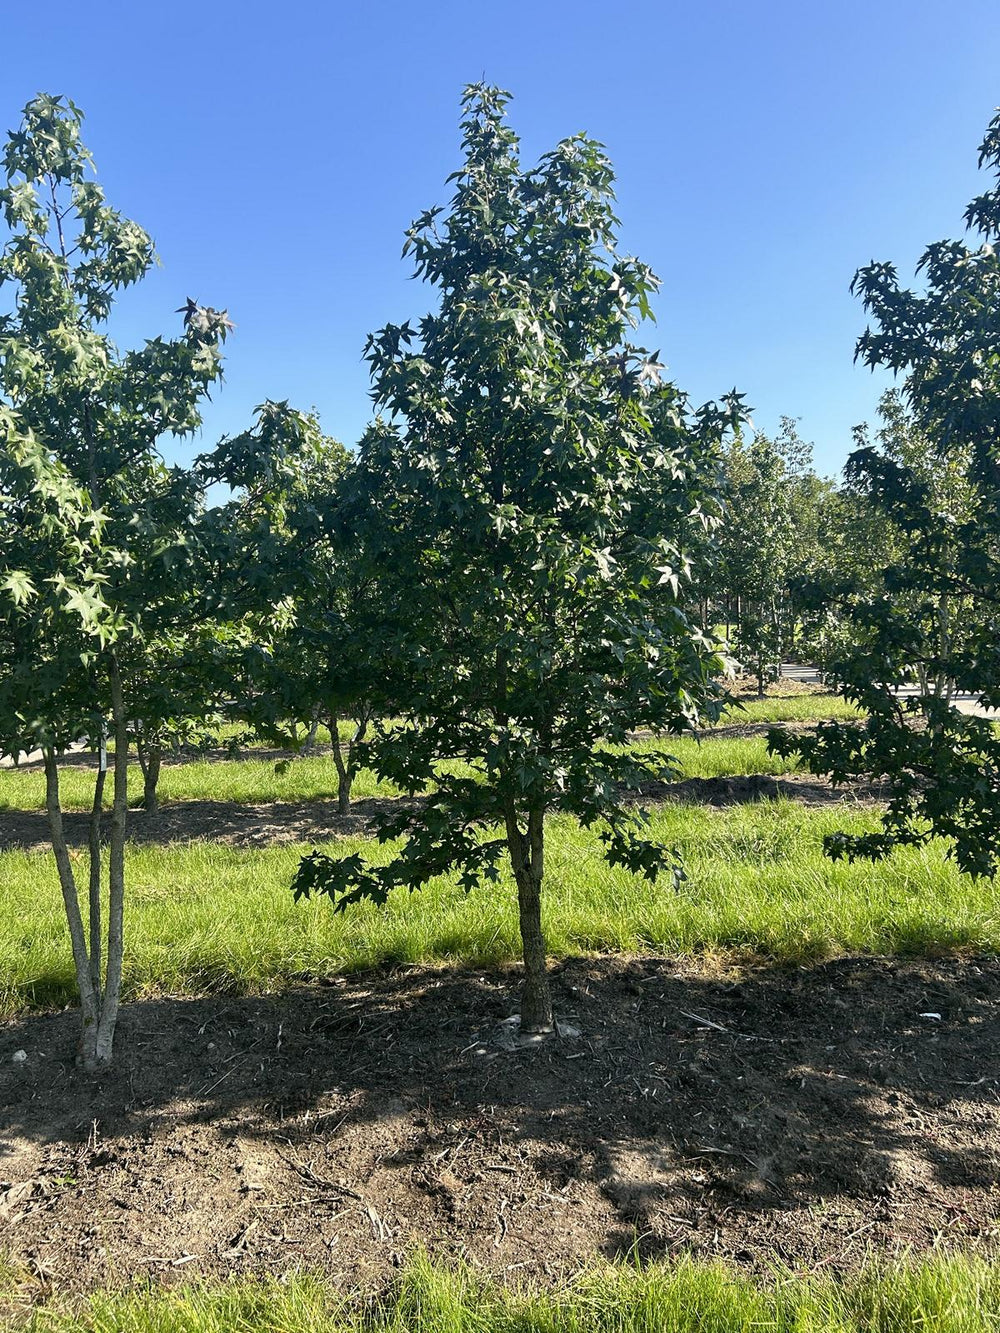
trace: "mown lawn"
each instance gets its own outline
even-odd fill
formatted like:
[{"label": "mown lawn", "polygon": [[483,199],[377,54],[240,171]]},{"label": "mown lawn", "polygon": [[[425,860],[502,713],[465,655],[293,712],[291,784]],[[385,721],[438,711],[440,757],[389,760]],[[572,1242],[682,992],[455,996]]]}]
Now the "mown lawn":
[{"label": "mown lawn", "polygon": [[[159,787],[160,803],[203,800],[238,803],[329,800],[336,798],[338,774],[331,754],[325,753],[277,761],[251,757],[236,760],[196,759],[184,763],[163,765]],[[688,736],[635,742],[634,750],[661,749],[676,758],[682,777],[709,777],[760,773],[781,774],[795,770],[797,761],[768,755],[765,738],[711,738],[700,742]],[[2,769],[0,773],[0,810],[42,810],[45,806],[45,780],[42,771]],[[94,776],[89,768],[67,765],[61,779],[61,800],[65,810],[88,810],[92,804]],[[379,782],[369,770],[359,771],[353,787],[353,798],[388,797],[400,794],[390,783]],[[142,780],[137,764],[130,767],[130,788],[133,801],[141,800]],[[104,802],[110,807],[112,783],[108,782]]]},{"label": "mown lawn", "polygon": [[[822,835],[841,827],[860,832],[875,823],[871,809],[804,807],[791,800],[718,808],[669,803],[653,813],[652,832],[682,856],[687,878],[676,892],[666,881],[654,884],[605,865],[595,836],[565,817],[550,821],[544,911],[551,954],[566,955],[583,951],[656,951],[671,955],[714,954],[797,963],[854,951],[931,952],[1000,948],[1000,910],[992,885],[962,880],[939,846],[902,852],[880,865],[834,863],[822,855]],[[130,998],[166,993],[253,992],[387,962],[499,963],[519,956],[513,884],[465,893],[450,879],[436,880],[421,894],[396,893],[385,906],[363,905],[337,915],[324,900],[294,904],[288,887],[303,847],[286,845],[246,851],[208,842],[130,848],[125,993]],[[50,853],[6,852],[0,859],[0,1014],[69,1001],[74,993],[65,922]],[[335,851],[386,857],[390,850],[358,838],[333,843]]]},{"label": "mown lawn", "polygon": [[[419,1259],[411,1263],[391,1291],[367,1300],[305,1276],[261,1282],[239,1279],[221,1286],[139,1287],[130,1293],[94,1295],[73,1303],[55,1298],[11,1316],[7,1327],[20,1333],[274,1333],[980,1333],[1000,1323],[1000,1270],[979,1259],[935,1257],[919,1264],[873,1265],[851,1278],[806,1277],[780,1272],[761,1282],[714,1264],[603,1265],[586,1271],[553,1292],[534,1292],[505,1288],[463,1269],[447,1271]],[[0,1266],[0,1310],[5,1287]]]},{"label": "mown lawn", "polygon": [[836,694],[818,693],[807,693],[783,697],[747,698],[729,707],[717,725],[728,726],[741,724],[795,722],[801,723],[830,719],[848,720],[860,717],[857,707]]}]

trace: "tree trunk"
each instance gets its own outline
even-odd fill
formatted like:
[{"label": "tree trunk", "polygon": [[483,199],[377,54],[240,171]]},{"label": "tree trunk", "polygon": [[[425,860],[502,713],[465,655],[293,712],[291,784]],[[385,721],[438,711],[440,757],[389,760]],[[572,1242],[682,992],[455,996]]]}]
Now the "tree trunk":
[{"label": "tree trunk", "polygon": [[137,740],[137,753],[143,777],[143,806],[146,811],[155,815],[158,811],[158,801],[157,790],[161,767],[163,747],[159,742],[145,743]]},{"label": "tree trunk", "polygon": [[353,774],[349,769],[343,774],[339,775],[338,782],[338,815],[345,816],[350,813],[351,805],[351,790],[353,782]]},{"label": "tree trunk", "polygon": [[507,841],[518,891],[519,918],[524,969],[521,1009],[521,1032],[527,1034],[543,1034],[553,1031],[553,1015],[547,963],[546,944],[541,922],[540,898],[544,869],[544,818],[542,810],[532,810],[529,814],[527,835],[523,834],[518,825],[515,811],[510,801],[506,817]]},{"label": "tree trunk", "polygon": [[90,975],[97,1002],[100,1005],[102,986],[102,956],[103,952],[101,894],[102,869],[101,846],[101,822],[106,775],[104,746],[102,741],[100,765],[96,778],[89,830],[89,913]]},{"label": "tree trunk", "polygon": [[350,813],[351,803],[351,791],[358,767],[356,747],[365,739],[369,722],[368,712],[363,712],[357,721],[354,733],[349,742],[346,759],[344,753],[339,731],[339,717],[335,714],[330,716],[329,725],[333,755],[338,773],[338,815],[344,816]]},{"label": "tree trunk", "polygon": [[350,812],[350,797],[353,775],[350,770],[349,762],[345,760],[339,729],[339,716],[332,713],[329,722],[332,751],[338,774],[338,815],[344,816]]},{"label": "tree trunk", "polygon": [[109,671],[115,744],[115,757],[113,779],[113,802],[109,856],[109,905],[105,983],[93,1055],[94,1068],[106,1068],[112,1063],[115,1033],[120,1003],[123,957],[124,871],[124,855],[127,809],[129,731],[117,659],[112,652]]},{"label": "tree trunk", "polygon": [[65,837],[60,800],[58,762],[53,749],[44,749],[44,764],[46,780],[46,805],[54,856],[57,867],[70,936],[77,984],[80,993],[82,1024],[79,1051],[83,1063],[90,1069],[97,1032],[100,1003],[93,984],[85,934],[75,879]]},{"label": "tree trunk", "polygon": [[311,717],[310,725],[306,739],[303,746],[303,753],[311,753],[315,747],[320,721],[320,713],[318,707],[313,710]]}]

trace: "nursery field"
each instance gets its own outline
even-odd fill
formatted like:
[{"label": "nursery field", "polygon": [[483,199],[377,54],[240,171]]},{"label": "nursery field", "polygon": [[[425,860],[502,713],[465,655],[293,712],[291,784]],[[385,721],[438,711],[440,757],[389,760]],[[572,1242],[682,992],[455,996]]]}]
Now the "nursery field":
[{"label": "nursery field", "polygon": [[[353,813],[338,817],[328,736],[306,757],[252,747],[185,755],[164,764],[158,815],[132,811],[121,1055],[113,1074],[89,1080],[73,1069],[76,995],[57,880],[46,848],[41,777],[32,765],[0,774],[0,1235],[0,1306],[16,1329],[805,1329],[974,1328],[1000,1305],[994,1270],[1000,1137],[996,1071],[1000,912],[990,884],[963,880],[937,844],[856,866],[823,857],[824,833],[875,827],[879,793],[825,785],[768,754],[762,728],[846,715],[840,700],[806,694],[748,702],[709,733],[662,742],[679,760],[676,779],[647,793],[654,835],[678,851],[686,876],[676,890],[607,866],[594,836],[563,817],[550,825],[543,916],[554,975],[557,1035],[525,1047],[512,1029],[520,945],[513,884],[465,893],[452,878],[337,914],[324,899],[295,903],[288,887],[302,852],[314,845],[388,858],[369,836],[370,813],[400,798],[359,773]],[[63,780],[71,845],[85,843],[88,755]],[[125,1276],[157,1279],[144,1295]]]},{"label": "nursery field", "polygon": [[[143,95],[92,123],[126,195],[164,236],[165,282],[131,293],[162,262],[146,222],[118,210],[99,176],[79,103],[37,90],[6,137],[0,168],[0,1312],[0,1333],[530,1333],[733,1333],[971,1333],[1000,1328],[1000,820],[1000,320],[1000,110],[988,124],[977,159],[993,180],[964,210],[965,241],[934,241],[919,257],[913,291],[890,259],[838,272],[844,256],[874,254],[888,218],[859,144],[911,175],[930,157],[877,35],[873,102],[842,160],[828,156],[831,99],[814,89],[817,45],[766,54],[807,79],[809,94],[727,136],[714,98],[704,180],[684,146],[701,121],[676,86],[608,54],[588,16],[575,11],[547,57],[542,23],[488,22],[498,72],[508,28],[555,93],[522,142],[505,88],[482,78],[459,94],[459,164],[428,208],[437,145],[438,47],[475,25],[416,12],[380,28],[407,47],[407,74],[370,78],[346,121],[332,111],[341,82],[317,12],[242,30],[216,60],[201,21],[195,61],[227,95],[146,104],[157,61],[81,54],[91,15],[56,68],[99,106],[134,64]],[[669,184],[645,222],[652,263],[633,252],[605,142],[572,129],[533,159],[524,148],[580,103],[598,118],[628,110],[628,212]],[[860,301],[855,361],[881,389],[867,407],[847,392],[819,344],[845,329],[821,293]],[[729,216],[746,146],[776,173],[736,244],[710,239],[713,213]],[[401,249],[414,284],[406,298],[375,264],[408,185],[421,187]],[[269,64],[251,88],[268,126],[238,110],[245,56],[257,43]],[[712,42],[677,45],[672,15],[664,49],[711,55],[706,94],[734,83]],[[808,154],[818,146],[838,217],[809,203]],[[323,56],[322,78],[280,49],[287,31]],[[12,71],[69,34],[53,24],[45,42],[17,40]],[[674,105],[636,114],[647,84],[686,109],[678,138]],[[338,23],[329,38],[352,67],[365,55]],[[907,53],[905,87],[944,88]],[[586,47],[602,57],[596,102],[580,61]],[[674,359],[690,368],[696,395],[670,377]],[[792,156],[768,145],[792,126]]]}]

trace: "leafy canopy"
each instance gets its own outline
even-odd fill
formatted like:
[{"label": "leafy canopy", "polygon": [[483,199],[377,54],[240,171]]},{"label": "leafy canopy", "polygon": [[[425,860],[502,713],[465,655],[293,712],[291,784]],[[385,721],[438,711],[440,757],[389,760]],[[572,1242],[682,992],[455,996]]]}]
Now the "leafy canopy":
[{"label": "leafy canopy", "polygon": [[[885,366],[903,375],[903,398],[911,416],[909,445],[892,448],[862,439],[850,462],[851,476],[904,542],[885,567],[878,592],[863,605],[865,632],[838,667],[846,690],[869,714],[863,727],[825,724],[799,746],[793,738],[772,737],[772,746],[781,753],[800,747],[810,767],[839,781],[871,775],[889,782],[891,796],[881,831],[863,837],[833,836],[826,841],[831,855],[882,857],[898,845],[919,844],[936,835],[949,838],[959,867],[974,875],[995,875],[1000,853],[1000,736],[990,720],[964,714],[949,703],[954,691],[970,692],[989,708],[1000,708],[1000,259],[1000,112],[980,147],[980,164],[993,172],[994,186],[970,204],[965,217],[974,241],[939,241],[927,247],[918,266],[926,281],[920,292],[902,287],[891,263],[871,263],[853,281],[873,322],[858,342],[858,355],[868,366]],[[921,440],[931,447],[932,467],[921,456]],[[902,686],[916,687],[911,696],[899,697]]]},{"label": "leafy canopy", "polygon": [[721,664],[715,647],[693,625],[685,608],[691,561],[680,535],[717,521],[715,479],[719,441],[742,414],[738,397],[691,412],[683,395],[665,379],[657,356],[631,341],[658,284],[648,266],[617,251],[612,167],[601,145],[582,135],[566,139],[531,168],[521,166],[517,138],[505,119],[506,92],[476,85],[463,97],[463,159],[449,208],[426,211],[407,233],[404,252],[439,296],[438,308],[414,325],[388,325],[370,337],[366,349],[379,416],[360,446],[352,510],[369,560],[380,570],[382,661],[404,725],[381,729],[366,751],[372,768],[413,796],[431,793],[380,825],[380,838],[407,837],[387,866],[315,854],[303,861],[296,892],[326,891],[341,905],[367,895],[380,901],[397,884],[413,889],[455,865],[466,888],[497,877],[500,860],[548,810],[564,811],[599,829],[610,861],[654,877],[670,857],[645,835],[643,818],[624,794],[671,771],[669,756],[622,752],[631,728],[678,731],[719,706],[712,678]]}]

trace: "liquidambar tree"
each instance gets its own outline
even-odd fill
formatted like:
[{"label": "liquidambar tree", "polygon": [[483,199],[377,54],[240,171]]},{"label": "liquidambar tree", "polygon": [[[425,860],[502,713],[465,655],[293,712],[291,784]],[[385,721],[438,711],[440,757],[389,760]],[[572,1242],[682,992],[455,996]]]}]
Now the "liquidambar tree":
[{"label": "liquidambar tree", "polygon": [[1000,866],[1000,736],[992,719],[965,714],[951,703],[955,691],[970,692],[988,709],[1000,709],[1000,255],[1000,117],[997,113],[980,148],[979,164],[993,171],[993,186],[965,210],[973,242],[941,241],[929,245],[918,264],[926,283],[920,292],[902,287],[891,263],[873,263],[858,272],[853,282],[874,322],[858,342],[857,355],[870,367],[883,366],[904,376],[902,400],[912,417],[893,409],[894,433],[911,437],[871,444],[863,437],[848,463],[848,475],[890,526],[885,568],[870,595],[856,598],[850,614],[863,628],[836,667],[846,692],[867,714],[863,725],[824,723],[809,737],[774,734],[769,743],[779,753],[802,752],[811,770],[842,782],[858,778],[884,780],[891,792],[880,830],[866,835],[830,834],[825,845],[832,856],[882,858],[898,846],[920,845],[937,836],[946,838],[961,871],[992,877]]},{"label": "liquidambar tree", "polygon": [[[183,636],[199,620],[187,577],[201,505],[200,487],[190,472],[164,467],[156,448],[162,434],[191,432],[199,423],[199,403],[219,374],[226,315],[188,303],[180,338],[150,340],[139,351],[118,352],[106,328],[117,291],[140,280],[155,260],[149,235],[107,205],[80,137],[81,115],[71,103],[41,95],[26,108],[21,127],[7,137],[0,205],[8,233],[0,254],[0,284],[5,312],[0,317],[0,751],[10,754],[42,748],[45,766],[49,825],[67,917],[82,1011],[81,1061],[92,1070],[111,1063],[122,981],[129,722],[149,715],[147,655],[149,644]],[[84,912],[63,825],[59,783],[62,756],[72,743],[108,733],[114,748],[112,817],[106,857],[103,853],[104,765],[95,780]],[[157,709],[170,711],[159,683]]]},{"label": "liquidambar tree", "polygon": [[408,232],[404,251],[440,295],[439,308],[418,325],[387,326],[369,339],[367,350],[380,417],[363,440],[355,476],[355,507],[366,550],[381,572],[380,651],[403,724],[378,729],[365,754],[371,768],[412,796],[431,793],[380,824],[380,839],[405,839],[387,866],[313,853],[302,861],[294,886],[297,895],[324,892],[341,908],[364,897],[381,901],[396,887],[414,889],[455,868],[465,889],[497,880],[507,856],[516,882],[525,969],[521,1030],[543,1032],[553,1023],[541,912],[546,814],[563,810],[599,832],[609,861],[655,878],[674,858],[645,834],[645,817],[627,800],[630,789],[672,771],[669,756],[623,750],[632,728],[679,731],[719,706],[712,679],[721,659],[686,612],[688,560],[679,535],[716,519],[715,471],[718,445],[741,413],[737,397],[690,414],[683,395],[661,379],[657,358],[629,341],[658,283],[646,265],[617,253],[612,169],[601,145],[581,135],[564,141],[532,168],[522,169],[501,90],[476,85],[464,95],[464,156],[450,208],[426,212]]}]

